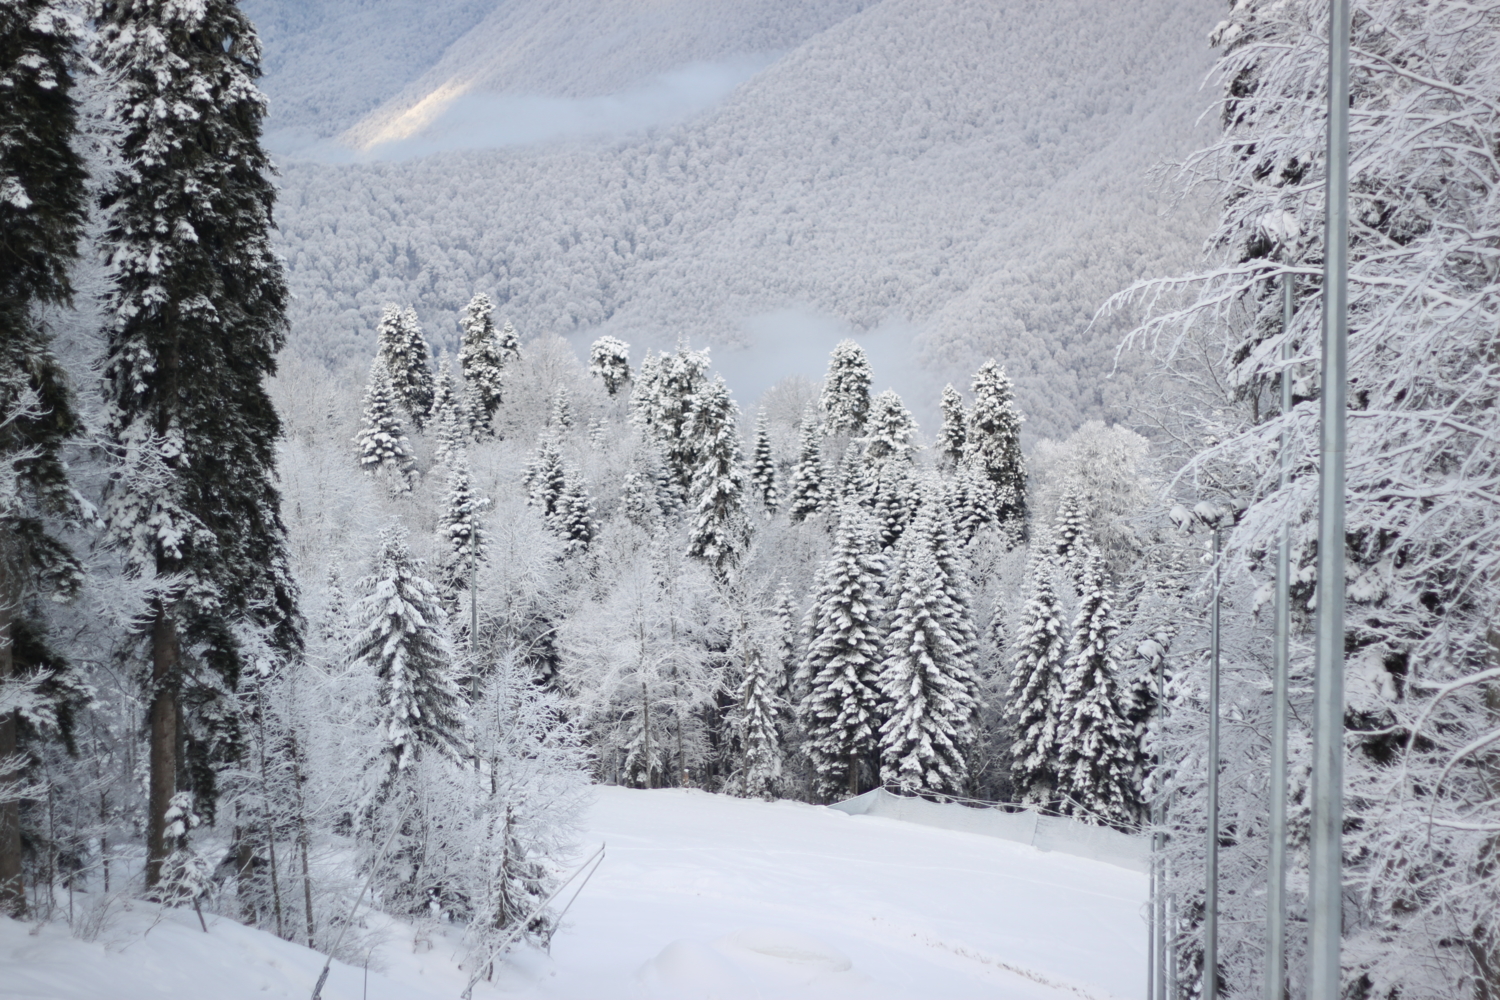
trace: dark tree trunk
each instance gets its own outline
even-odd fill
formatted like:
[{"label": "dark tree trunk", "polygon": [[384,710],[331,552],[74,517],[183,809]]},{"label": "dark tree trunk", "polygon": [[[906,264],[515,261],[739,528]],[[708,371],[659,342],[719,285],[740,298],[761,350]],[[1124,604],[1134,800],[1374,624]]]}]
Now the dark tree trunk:
[{"label": "dark tree trunk", "polygon": [[148,887],[155,887],[160,881],[162,865],[171,850],[166,835],[166,815],[177,784],[177,669],[180,651],[178,636],[164,606],[158,602],[152,626],[152,698],[149,711],[149,785],[146,882]]},{"label": "dark tree trunk", "polygon": [[[11,799],[0,804],[0,914],[18,917],[25,915],[26,902],[22,872],[22,846],[19,801]],[[14,568],[5,557],[7,553],[0,553],[0,685],[14,676],[13,626],[17,602]],[[15,711],[0,716],[0,764],[9,762],[18,751],[18,720]],[[7,799],[5,786],[21,783],[22,776],[18,774],[0,784],[0,799]]]}]

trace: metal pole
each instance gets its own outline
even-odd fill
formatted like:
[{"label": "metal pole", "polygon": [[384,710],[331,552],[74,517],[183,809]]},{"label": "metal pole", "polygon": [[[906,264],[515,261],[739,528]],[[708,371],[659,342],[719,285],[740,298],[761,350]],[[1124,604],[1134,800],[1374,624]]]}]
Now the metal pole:
[{"label": "metal pole", "polygon": [[1217,1000],[1217,986],[1219,818],[1219,780],[1220,758],[1219,710],[1220,698],[1220,582],[1221,528],[1216,520],[1213,530],[1213,595],[1211,615],[1211,657],[1209,691],[1207,787],[1206,887],[1203,954],[1202,1000]]},{"label": "metal pole", "polygon": [[1348,162],[1350,10],[1348,0],[1330,0],[1329,108],[1326,205],[1323,356],[1322,360],[1319,543],[1316,618],[1316,669],[1314,687],[1309,916],[1309,1000],[1339,1000],[1342,915],[1341,854],[1343,740],[1345,439],[1348,230]]},{"label": "metal pole", "polygon": [[[1268,834],[1269,842],[1266,940],[1263,1000],[1283,1000],[1285,993],[1286,857],[1287,810],[1289,642],[1290,620],[1289,586],[1290,578],[1290,525],[1285,517],[1280,529],[1275,588],[1272,706],[1272,736]],[[1290,436],[1286,421],[1292,408],[1292,379],[1290,367],[1284,363],[1281,375],[1281,412],[1284,420],[1280,443],[1280,488],[1287,488],[1290,471]],[[1281,356],[1285,363],[1293,356],[1289,332],[1294,318],[1294,275],[1283,276],[1283,342]]]},{"label": "metal pole", "polygon": [[[1153,834],[1153,862],[1154,894],[1152,904],[1153,933],[1154,991],[1148,995],[1149,1000],[1167,1000],[1168,965],[1167,952],[1167,940],[1166,861],[1163,855],[1167,840],[1165,833],[1156,830]],[[1159,768],[1162,762],[1160,747],[1165,734],[1166,712],[1166,664],[1164,656],[1157,664],[1157,697],[1158,743],[1157,763]],[[1153,811],[1157,826],[1164,826],[1168,815],[1165,799],[1154,804]]]}]

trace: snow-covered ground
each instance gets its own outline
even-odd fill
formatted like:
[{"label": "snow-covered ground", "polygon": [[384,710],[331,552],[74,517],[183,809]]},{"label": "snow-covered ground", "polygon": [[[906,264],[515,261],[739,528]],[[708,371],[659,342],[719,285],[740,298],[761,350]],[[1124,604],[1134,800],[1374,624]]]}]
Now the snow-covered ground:
[{"label": "snow-covered ground", "polygon": [[[603,787],[588,815],[585,848],[607,844],[605,861],[571,909],[549,955],[523,954],[491,986],[482,985],[474,995],[550,998],[964,998],[1133,998],[1143,993],[1145,876],[1126,869],[984,836],[787,802],[762,803],[691,791],[640,791]],[[308,997],[322,956],[214,916],[205,937],[190,910],[160,915],[153,905],[120,913],[93,944],[74,940],[61,925],[40,929],[0,919],[0,997],[33,1000]],[[438,935],[414,947],[411,929],[393,923],[371,961],[369,1000],[456,998],[464,985],[452,942]],[[336,963],[323,995],[333,1000],[363,997],[364,970]]]}]

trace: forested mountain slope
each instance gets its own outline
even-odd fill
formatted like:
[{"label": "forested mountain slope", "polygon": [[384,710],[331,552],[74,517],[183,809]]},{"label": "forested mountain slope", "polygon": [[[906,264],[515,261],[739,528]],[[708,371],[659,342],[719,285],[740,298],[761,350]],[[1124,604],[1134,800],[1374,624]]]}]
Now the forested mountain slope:
[{"label": "forested mountain slope", "polygon": [[[407,161],[355,164],[287,163],[279,213],[297,301],[294,335],[303,348],[336,365],[367,363],[378,309],[387,300],[413,303],[436,344],[453,341],[457,311],[476,289],[490,292],[522,333],[613,333],[635,343],[744,343],[746,319],[791,307],[863,329],[894,320],[919,330],[916,347],[936,380],[951,378],[993,355],[1010,367],[1033,434],[1062,434],[1087,416],[1118,416],[1129,373],[1107,383],[1119,327],[1089,322],[1103,299],[1138,276],[1179,266],[1196,253],[1204,227],[1198,206],[1176,209],[1149,169],[1202,143],[1200,83],[1210,62],[1206,36],[1220,11],[1215,0],[1154,0],[1133,4],[883,0],[815,35],[750,79],[718,107],[676,127],[612,141],[445,153]],[[556,54],[575,70],[505,70],[559,93],[583,93],[589,85],[580,55]],[[704,56],[750,49],[776,34],[746,15],[742,45],[706,35],[678,51]],[[623,64],[602,59],[597,84],[617,85],[630,78]],[[663,64],[668,48],[643,52],[647,72]],[[478,27],[443,58],[480,43]],[[499,10],[480,27],[505,21]]]}]

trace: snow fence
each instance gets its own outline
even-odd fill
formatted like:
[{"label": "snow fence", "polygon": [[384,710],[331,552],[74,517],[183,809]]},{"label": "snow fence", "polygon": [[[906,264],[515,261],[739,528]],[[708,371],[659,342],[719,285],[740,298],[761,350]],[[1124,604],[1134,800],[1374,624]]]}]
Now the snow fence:
[{"label": "snow fence", "polygon": [[1031,810],[1009,812],[993,807],[972,807],[954,802],[938,803],[919,798],[895,795],[882,788],[878,788],[828,807],[848,814],[876,816],[995,837],[1029,845],[1045,851],[1054,851],[1103,862],[1143,873],[1148,871],[1150,848],[1148,839],[1068,818],[1045,816]]}]

